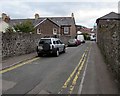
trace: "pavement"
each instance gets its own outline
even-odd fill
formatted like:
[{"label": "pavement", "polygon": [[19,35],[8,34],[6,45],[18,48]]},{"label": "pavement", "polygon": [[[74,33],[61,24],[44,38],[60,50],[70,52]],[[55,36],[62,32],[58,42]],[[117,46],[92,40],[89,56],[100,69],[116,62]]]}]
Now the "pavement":
[{"label": "pavement", "polygon": [[[113,79],[112,72],[111,74],[110,70],[108,70],[107,66],[104,61],[103,57],[96,43],[92,43],[92,45],[88,59],[87,64],[87,70],[84,71],[86,71],[84,75],[85,75],[84,77],[84,81],[82,83],[84,84],[80,85],[80,87],[78,93],[81,94],[118,94],[118,88],[117,83],[115,79],[114,77]],[[82,92],[81,90],[82,88]]]},{"label": "pavement", "polygon": [[18,56],[11,57],[2,61],[2,69],[5,69],[20,63],[33,58],[37,56],[37,53],[36,52],[32,52],[34,53],[26,54]]}]

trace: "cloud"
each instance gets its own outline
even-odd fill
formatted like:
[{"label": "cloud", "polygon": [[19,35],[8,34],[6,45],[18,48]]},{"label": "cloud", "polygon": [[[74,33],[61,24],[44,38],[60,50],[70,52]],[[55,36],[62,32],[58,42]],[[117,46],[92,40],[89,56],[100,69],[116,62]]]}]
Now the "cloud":
[{"label": "cloud", "polygon": [[[89,2],[86,0],[84,0],[84,2],[80,0],[81,2],[49,2],[42,2],[34,0],[34,3],[33,1],[24,1],[14,0],[11,2],[11,0],[4,0],[5,1],[1,1],[0,6],[3,6],[1,7],[0,8],[0,13],[6,12],[11,18],[34,18],[34,14],[37,13],[39,13],[41,17],[58,16],[71,16],[71,13],[74,13],[75,19],[77,24],[81,24],[86,26],[91,27],[93,26],[97,18],[101,17],[102,16],[107,14],[112,11],[117,12],[118,10],[118,4],[117,0],[109,0],[112,2],[101,2],[102,0],[97,1],[93,2]],[[48,0],[44,0],[46,1]],[[14,1],[14,4],[13,2]]]}]

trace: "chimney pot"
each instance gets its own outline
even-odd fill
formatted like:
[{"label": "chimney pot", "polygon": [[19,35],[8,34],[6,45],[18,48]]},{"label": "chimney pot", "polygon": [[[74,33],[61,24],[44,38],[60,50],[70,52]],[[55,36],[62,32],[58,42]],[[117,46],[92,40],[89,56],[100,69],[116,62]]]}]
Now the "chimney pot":
[{"label": "chimney pot", "polygon": [[36,20],[39,19],[39,13],[38,15],[36,12],[35,17]]},{"label": "chimney pot", "polygon": [[71,14],[72,18],[74,18],[74,13]]},{"label": "chimney pot", "polygon": [[9,23],[10,19],[9,15],[8,17],[7,14],[3,13],[2,14],[2,20],[6,22],[7,23]]}]

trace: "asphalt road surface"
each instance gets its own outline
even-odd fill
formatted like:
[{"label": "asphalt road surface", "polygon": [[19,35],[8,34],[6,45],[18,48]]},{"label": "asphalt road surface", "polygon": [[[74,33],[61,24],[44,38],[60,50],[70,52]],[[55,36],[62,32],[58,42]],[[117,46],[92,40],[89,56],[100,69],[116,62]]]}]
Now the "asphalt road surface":
[{"label": "asphalt road surface", "polygon": [[[51,94],[103,94],[107,93],[115,94],[118,92],[117,87],[116,88],[115,84],[111,84],[111,81],[106,81],[108,85],[105,88],[105,86],[99,85],[102,83],[104,83],[104,81],[101,81],[103,77],[104,78],[110,77],[108,76],[99,77],[97,74],[97,73],[101,73],[101,76],[104,74],[100,72],[98,72],[99,68],[101,68],[99,64],[97,65],[94,64],[98,61],[96,61],[94,60],[95,56],[94,50],[92,49],[96,48],[91,46],[95,46],[94,43],[95,42],[88,42],[86,43],[76,47],[67,47],[66,52],[67,53],[60,54],[60,56],[59,57],[47,56],[41,57],[37,57],[32,60],[27,61],[20,64],[11,68],[9,68],[3,71],[2,75],[3,89],[2,88],[3,94]],[[102,68],[101,71],[103,70],[107,70],[104,68]],[[112,85],[112,88],[106,88],[107,87],[111,87]],[[86,75],[88,77],[85,77],[85,73]],[[84,81],[85,83],[83,87],[83,85]],[[104,92],[104,89],[106,89],[106,90]],[[91,64],[91,65],[89,64],[90,62]],[[95,67],[98,66],[97,68]],[[86,73],[87,71],[87,75]],[[91,82],[90,80],[91,78]]]}]

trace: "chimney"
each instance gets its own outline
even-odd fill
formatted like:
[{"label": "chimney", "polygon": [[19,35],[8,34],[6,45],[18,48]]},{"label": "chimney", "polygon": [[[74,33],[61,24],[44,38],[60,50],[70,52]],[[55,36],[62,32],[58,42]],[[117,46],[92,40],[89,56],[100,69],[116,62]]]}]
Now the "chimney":
[{"label": "chimney", "polygon": [[2,13],[2,20],[4,21],[7,16],[5,13]]},{"label": "chimney", "polygon": [[2,14],[2,20],[6,22],[7,23],[9,23],[10,19],[9,15],[8,17],[7,14],[3,13]]},{"label": "chimney", "polygon": [[71,17],[74,18],[74,13],[73,14],[72,12]]},{"label": "chimney", "polygon": [[35,17],[36,20],[39,19],[39,13],[38,15],[36,12]]}]

